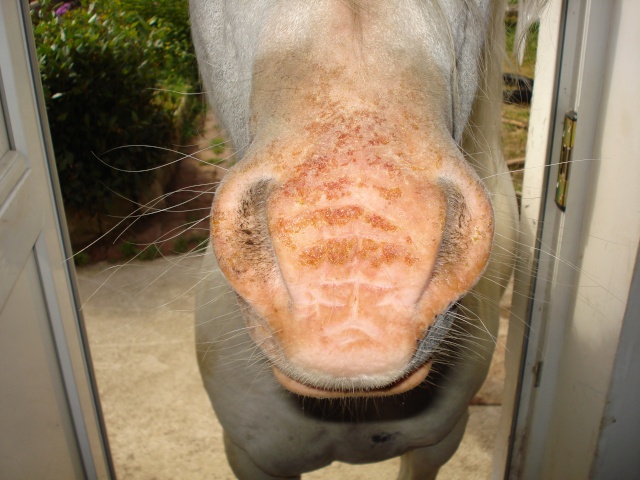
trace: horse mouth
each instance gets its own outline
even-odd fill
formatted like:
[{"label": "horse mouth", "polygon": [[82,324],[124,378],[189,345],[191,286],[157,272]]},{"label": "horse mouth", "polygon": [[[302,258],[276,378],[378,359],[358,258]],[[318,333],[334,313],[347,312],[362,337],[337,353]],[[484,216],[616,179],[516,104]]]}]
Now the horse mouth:
[{"label": "horse mouth", "polygon": [[275,366],[272,366],[274,376],[283,387],[292,392],[302,396],[327,399],[335,398],[364,397],[379,397],[396,395],[407,392],[421,384],[426,378],[433,363],[429,361],[409,374],[394,382],[386,386],[377,388],[365,389],[359,389],[355,388],[351,389],[330,389],[313,386],[300,382],[288,376]]},{"label": "horse mouth", "polygon": [[326,376],[319,378],[314,375],[301,372],[294,366],[285,363],[280,355],[272,359],[272,370],[276,379],[285,389],[302,396],[321,398],[379,397],[396,395],[410,391],[421,384],[427,377],[433,364],[434,357],[441,348],[441,344],[448,334],[455,317],[455,306],[438,316],[419,343],[411,360],[399,375],[395,374],[388,376],[362,376],[354,378],[330,378]]}]

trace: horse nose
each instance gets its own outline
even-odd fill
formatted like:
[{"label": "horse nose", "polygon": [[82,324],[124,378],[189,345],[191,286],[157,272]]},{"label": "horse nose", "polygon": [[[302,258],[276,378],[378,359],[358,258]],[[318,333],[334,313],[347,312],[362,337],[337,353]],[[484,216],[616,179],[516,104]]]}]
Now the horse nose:
[{"label": "horse nose", "polygon": [[[270,152],[258,151],[255,158],[231,173],[217,194],[213,210],[213,244],[221,268],[236,291],[248,302],[257,320],[251,331],[259,345],[269,339],[272,358],[287,358],[287,369],[314,373],[316,379],[368,378],[377,387],[405,373],[418,345],[435,319],[475,283],[488,261],[493,232],[493,211],[482,184],[452,142],[446,150],[425,146],[420,149],[424,157],[411,163],[388,152],[387,143],[377,143],[348,138],[341,147],[300,148],[294,145]],[[370,132],[380,138],[386,132]]]}]

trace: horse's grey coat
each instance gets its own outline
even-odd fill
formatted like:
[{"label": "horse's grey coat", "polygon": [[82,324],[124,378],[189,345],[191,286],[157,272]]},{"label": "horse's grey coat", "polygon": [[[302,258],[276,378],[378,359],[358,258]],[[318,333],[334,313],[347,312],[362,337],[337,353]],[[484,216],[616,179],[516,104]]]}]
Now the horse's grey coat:
[{"label": "horse's grey coat", "polygon": [[[469,153],[469,160],[483,179],[492,198],[496,219],[496,254],[472,293],[462,299],[460,312],[468,312],[468,320],[453,326],[459,341],[436,372],[432,372],[424,384],[405,394],[375,399],[325,400],[300,397],[284,390],[274,379],[268,362],[251,341],[235,294],[218,270],[213,253],[208,249],[204,266],[207,276],[197,297],[197,346],[204,383],[225,433],[225,443],[230,464],[239,478],[248,480],[296,478],[302,473],[323,467],[336,460],[354,463],[376,462],[402,454],[401,479],[432,479],[457,448],[467,422],[467,404],[484,381],[490,361],[499,320],[498,301],[511,270],[515,210],[513,192],[499,153],[494,100],[500,96],[499,60],[490,59],[480,68],[477,60],[485,49],[483,39],[494,35],[500,20],[491,20],[502,12],[500,2],[461,0],[396,0],[383,3],[404,26],[411,45],[428,49],[435,63],[448,80],[449,128],[452,137]],[[193,35],[202,76],[212,104],[241,157],[251,142],[250,102],[254,63],[265,29],[274,14],[289,15],[286,37],[304,36],[306,22],[315,18],[307,11],[330,0],[307,1],[257,0],[191,0]],[[376,8],[381,5],[369,0],[350,0],[354,8]],[[476,98],[477,86],[490,101],[480,102]],[[401,47],[403,39],[388,38]],[[499,57],[497,50],[488,52]]]}]

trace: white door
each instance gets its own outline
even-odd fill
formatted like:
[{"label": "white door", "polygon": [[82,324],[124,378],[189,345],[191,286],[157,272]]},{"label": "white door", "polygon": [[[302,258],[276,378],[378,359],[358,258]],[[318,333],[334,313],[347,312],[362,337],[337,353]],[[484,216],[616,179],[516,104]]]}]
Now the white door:
[{"label": "white door", "polygon": [[51,153],[40,90],[40,81],[37,73],[27,1],[1,0],[0,5],[0,431],[0,479],[50,479],[111,478],[111,470],[92,384],[90,367],[72,287],[72,274],[66,261],[60,214],[56,207],[57,198],[55,172],[50,165]]},{"label": "white door", "polygon": [[[640,237],[640,97],[637,90],[640,73],[640,31],[637,25],[640,18],[640,3],[636,0],[552,0],[542,20],[539,37],[536,83],[531,115],[521,221],[521,249],[516,276],[516,292],[507,348],[509,352],[506,392],[494,478],[566,480],[639,478],[640,460],[637,450],[640,439],[640,374],[640,333],[638,245]],[[565,118],[576,118],[566,206],[560,209],[555,199],[563,147],[570,135],[563,136]]]}]

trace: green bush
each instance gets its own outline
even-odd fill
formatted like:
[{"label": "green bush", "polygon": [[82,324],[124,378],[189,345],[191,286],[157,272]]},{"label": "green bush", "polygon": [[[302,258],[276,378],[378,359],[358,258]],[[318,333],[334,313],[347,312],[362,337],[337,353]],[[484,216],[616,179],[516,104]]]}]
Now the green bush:
[{"label": "green bush", "polygon": [[190,42],[187,0],[106,0],[94,3],[80,2],[80,6],[57,16],[56,11],[63,3],[49,0],[43,0],[32,14],[41,74],[63,197],[65,205],[94,213],[107,213],[117,193],[135,201],[153,178],[152,168],[166,162],[166,154],[156,147],[170,147],[171,140],[175,141],[175,114],[184,96],[162,90],[197,91],[197,72]]}]

